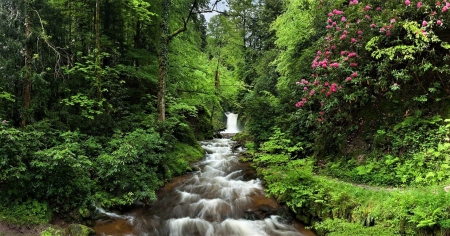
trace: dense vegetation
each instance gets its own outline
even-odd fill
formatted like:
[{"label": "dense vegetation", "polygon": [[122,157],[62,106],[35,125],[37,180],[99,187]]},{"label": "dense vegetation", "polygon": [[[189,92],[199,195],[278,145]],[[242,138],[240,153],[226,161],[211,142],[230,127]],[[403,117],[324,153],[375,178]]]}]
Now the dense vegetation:
[{"label": "dense vegetation", "polygon": [[[161,18],[163,2],[135,0],[119,1],[94,0],[80,1],[7,0],[0,3],[0,214],[11,221],[31,223],[45,221],[57,214],[77,220],[90,214],[95,207],[118,207],[140,202],[151,202],[155,197],[155,190],[172,177],[189,170],[189,162],[202,158],[203,153],[197,141],[213,137],[214,131],[224,127],[223,114],[240,86],[236,74],[225,65],[217,64],[217,49],[207,34],[205,17],[197,12],[207,11],[212,7],[203,1],[178,1],[170,6],[170,23]],[[163,34],[160,28],[165,23],[169,30]],[[163,43],[169,48],[165,53],[160,48]],[[160,89],[161,80],[167,84]],[[159,114],[162,105],[164,117]],[[163,103],[159,103],[162,90]],[[220,77],[215,76],[220,69]]]},{"label": "dense vegetation", "polygon": [[448,29],[450,1],[322,1],[290,0],[278,5],[284,6],[270,24],[272,49],[256,50],[256,58],[252,64],[256,75],[252,81],[253,89],[244,96],[242,112],[247,120],[247,134],[241,134],[240,138],[253,141],[256,149],[255,165],[268,186],[268,193],[287,203],[303,221],[311,224],[322,235],[444,235],[449,233],[450,197],[442,188],[450,183],[449,122],[449,83],[450,35]]},{"label": "dense vegetation", "polygon": [[450,1],[308,0],[227,0],[228,9],[206,21],[201,12],[215,11],[218,1],[188,0],[167,1],[133,0],[85,0],[81,1],[5,0],[0,3],[0,189],[0,215],[36,217],[37,223],[57,213],[80,219],[88,214],[92,206],[115,207],[154,200],[154,191],[168,179],[189,169],[188,162],[202,157],[196,140],[211,138],[215,132],[223,128],[223,111],[238,112],[246,130],[237,137],[255,149],[254,161],[260,175],[264,177],[269,193],[288,204],[304,222],[311,224],[320,234],[341,235],[448,234],[450,230],[450,197],[442,188],[450,183],[450,58]]}]

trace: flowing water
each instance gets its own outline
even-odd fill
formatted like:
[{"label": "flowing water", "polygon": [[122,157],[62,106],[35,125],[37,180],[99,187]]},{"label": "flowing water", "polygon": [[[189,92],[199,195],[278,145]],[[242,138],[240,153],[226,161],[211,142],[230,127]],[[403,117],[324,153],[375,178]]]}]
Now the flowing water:
[{"label": "flowing water", "polygon": [[238,125],[237,122],[238,118],[238,114],[233,113],[229,112],[225,113],[225,114],[227,118],[227,126],[226,130],[221,133],[238,133],[239,131]]},{"label": "flowing water", "polygon": [[[294,221],[286,207],[282,207],[272,198],[266,197],[260,180],[256,179],[254,170],[247,164],[238,161],[238,153],[243,150],[232,151],[232,146],[234,142],[229,139],[216,139],[200,142],[206,152],[205,159],[197,164],[197,172],[175,178],[157,192],[157,200],[152,205],[138,208],[129,212],[120,214],[99,210],[107,219],[97,221],[94,229],[99,236],[107,235],[122,236],[262,236],[289,236],[314,235],[311,231],[307,231],[298,222]],[[238,133],[237,114],[227,113],[227,129],[222,133]]]},{"label": "flowing water", "polygon": [[[239,162],[237,156],[239,151],[233,153],[232,148],[233,142],[229,139],[215,139],[208,141],[200,142],[207,153],[204,160],[197,164],[199,171],[176,178],[159,190],[157,194],[158,200],[149,206],[139,208],[126,213],[119,214],[103,212],[109,219],[97,221],[94,227],[97,235],[138,236],[235,236],[243,235],[254,236],[291,236],[314,235],[294,221],[288,223],[290,216],[287,210],[279,205],[274,199],[265,197],[265,193],[260,181],[255,178],[254,170],[247,164]],[[284,219],[276,214],[285,215]]]}]

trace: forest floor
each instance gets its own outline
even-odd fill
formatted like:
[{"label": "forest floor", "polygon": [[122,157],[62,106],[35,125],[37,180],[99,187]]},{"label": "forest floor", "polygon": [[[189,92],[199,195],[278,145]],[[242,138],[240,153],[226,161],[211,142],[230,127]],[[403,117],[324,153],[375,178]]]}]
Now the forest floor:
[{"label": "forest floor", "polygon": [[58,228],[67,229],[68,225],[68,223],[60,219],[54,219],[51,224],[35,225],[21,225],[21,226],[9,224],[10,223],[2,222],[0,220],[0,236],[40,236],[42,231],[46,230],[50,227],[54,228]]},{"label": "forest floor", "polygon": [[4,222],[0,222],[0,236],[37,236],[48,226],[32,226],[28,225],[24,226],[14,226]]}]

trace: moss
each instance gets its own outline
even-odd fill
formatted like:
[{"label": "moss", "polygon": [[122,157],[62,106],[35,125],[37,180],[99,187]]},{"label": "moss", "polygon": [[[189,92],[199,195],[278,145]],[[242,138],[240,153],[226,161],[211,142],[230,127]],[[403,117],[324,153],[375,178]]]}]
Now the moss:
[{"label": "moss", "polygon": [[72,224],[68,226],[68,230],[71,236],[84,236],[95,235],[95,231],[91,228],[80,224]]},{"label": "moss", "polygon": [[40,235],[43,236],[66,236],[66,231],[58,226],[52,226],[42,231]]}]

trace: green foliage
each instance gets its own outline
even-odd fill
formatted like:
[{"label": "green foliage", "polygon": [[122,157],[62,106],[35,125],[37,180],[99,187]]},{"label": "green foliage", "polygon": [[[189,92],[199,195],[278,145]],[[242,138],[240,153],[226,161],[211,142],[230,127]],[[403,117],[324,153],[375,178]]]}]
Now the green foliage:
[{"label": "green foliage", "polygon": [[6,222],[10,224],[19,225],[37,225],[47,223],[51,220],[52,216],[52,210],[48,204],[29,199],[23,202],[18,199],[14,199],[6,208],[6,204],[2,201],[0,207],[0,217],[2,222]]},{"label": "green foliage", "polygon": [[42,231],[40,235],[41,236],[65,236],[66,234],[64,230],[62,229],[57,229],[52,227],[48,227],[48,228]]},{"label": "green foliage", "polygon": [[256,149],[257,147],[258,149],[262,142],[267,141],[271,135],[271,131],[275,124],[273,117],[279,115],[279,99],[270,93],[266,91],[260,91],[258,94],[253,92],[248,94],[245,99],[245,104],[248,109],[246,114],[252,118],[248,120],[246,124],[246,128],[255,138],[254,140]]},{"label": "green foliage", "polygon": [[98,202],[102,206],[107,207],[118,204],[118,205],[131,204],[135,200],[152,200],[156,197],[154,192],[162,183],[163,173],[158,173],[158,169],[163,161],[163,151],[166,144],[154,130],[148,130],[139,129],[127,134],[117,133],[109,143],[109,149],[113,152],[101,154],[96,160],[95,167],[95,172],[98,176],[101,190],[107,193],[113,193],[118,197],[108,202]]},{"label": "green foliage", "polygon": [[29,163],[32,159],[32,156],[38,151],[45,148],[44,144],[41,139],[45,134],[39,131],[23,132],[17,129],[8,127],[2,124],[0,127],[0,147],[0,180],[2,197],[21,195],[21,198],[25,193],[20,190],[27,186],[32,179],[31,173],[29,171]]},{"label": "green foliage", "polygon": [[258,168],[257,169],[258,173],[264,176],[264,180],[268,188],[266,192],[270,195],[275,196],[278,200],[286,202],[288,206],[294,209],[301,208],[306,203],[303,201],[313,194],[312,190],[309,186],[312,175],[312,162],[307,159],[294,159],[292,155],[302,149],[301,144],[294,144],[283,136],[286,136],[278,129],[276,129],[274,134],[269,141],[263,143],[260,148],[261,152],[257,154],[253,161]]},{"label": "green foliage", "polygon": [[373,236],[385,236],[402,235],[398,231],[392,228],[377,225],[374,227],[365,227],[361,224],[357,224],[346,221],[338,218],[336,219],[331,219],[329,218],[321,222],[314,224],[314,229],[317,231],[318,235],[336,236],[359,235],[364,236],[362,235]]}]

